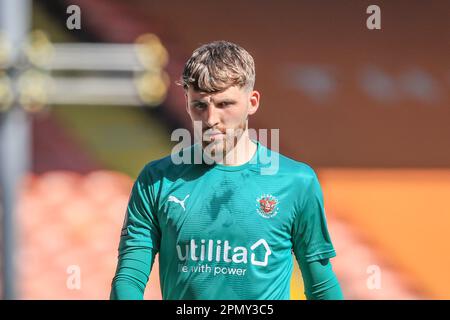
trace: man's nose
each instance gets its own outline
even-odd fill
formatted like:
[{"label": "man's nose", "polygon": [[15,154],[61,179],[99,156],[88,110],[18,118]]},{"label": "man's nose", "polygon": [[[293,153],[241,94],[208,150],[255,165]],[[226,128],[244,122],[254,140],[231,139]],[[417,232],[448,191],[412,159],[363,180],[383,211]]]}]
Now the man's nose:
[{"label": "man's nose", "polygon": [[204,120],[208,127],[211,127],[209,128],[216,126],[219,122],[219,113],[217,109],[213,104],[210,104],[205,111],[204,118],[205,116]]}]

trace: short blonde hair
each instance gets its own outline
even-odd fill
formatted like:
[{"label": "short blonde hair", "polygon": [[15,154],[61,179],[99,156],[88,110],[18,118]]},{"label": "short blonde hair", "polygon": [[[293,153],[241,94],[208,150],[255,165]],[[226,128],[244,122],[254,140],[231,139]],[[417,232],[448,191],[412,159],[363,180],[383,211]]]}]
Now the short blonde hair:
[{"label": "short blonde hair", "polygon": [[221,91],[233,86],[244,87],[252,91],[255,81],[255,66],[253,58],[247,51],[237,44],[225,41],[216,41],[201,46],[194,51],[192,55],[186,63],[183,71],[182,78],[179,84],[183,86],[185,90],[192,88],[196,91],[211,93]]}]

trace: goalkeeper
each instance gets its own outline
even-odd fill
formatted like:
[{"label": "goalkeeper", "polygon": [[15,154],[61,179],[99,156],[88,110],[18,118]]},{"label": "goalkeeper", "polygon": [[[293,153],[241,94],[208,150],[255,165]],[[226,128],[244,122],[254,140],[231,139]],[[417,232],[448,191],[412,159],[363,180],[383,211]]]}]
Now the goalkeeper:
[{"label": "goalkeeper", "polygon": [[[200,138],[192,145],[162,159],[150,162],[144,167],[133,186],[120,239],[118,263],[110,294],[111,299],[142,299],[155,257],[159,252],[159,274],[163,299],[290,299],[290,283],[294,260],[298,263],[302,272],[306,297],[310,299],[343,299],[343,295],[330,261],[336,254],[328,232],[321,188],[314,170],[306,164],[286,157],[250,138],[247,119],[259,109],[260,93],[254,89],[255,69],[253,57],[242,47],[226,41],[216,41],[197,48],[185,65],[181,82],[184,88],[187,112],[193,122],[195,135]],[[282,113],[283,104],[277,106]]]}]

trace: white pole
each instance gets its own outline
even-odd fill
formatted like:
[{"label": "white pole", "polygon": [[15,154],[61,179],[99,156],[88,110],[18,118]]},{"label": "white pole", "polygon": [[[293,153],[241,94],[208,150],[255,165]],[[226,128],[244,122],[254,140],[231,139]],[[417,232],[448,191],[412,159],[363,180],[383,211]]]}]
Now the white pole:
[{"label": "white pole", "polygon": [[[15,276],[15,252],[14,247],[16,230],[14,220],[14,214],[17,207],[19,183],[30,166],[30,120],[22,107],[16,104],[8,111],[0,114],[0,184],[1,196],[0,200],[2,216],[2,232],[3,252],[2,256],[3,266],[2,271],[3,299],[16,299]],[[29,32],[31,15],[31,0],[0,0],[0,30],[5,36],[12,50],[11,55],[13,66],[21,55],[21,48]],[[13,68],[7,71],[13,79],[17,76]]]}]

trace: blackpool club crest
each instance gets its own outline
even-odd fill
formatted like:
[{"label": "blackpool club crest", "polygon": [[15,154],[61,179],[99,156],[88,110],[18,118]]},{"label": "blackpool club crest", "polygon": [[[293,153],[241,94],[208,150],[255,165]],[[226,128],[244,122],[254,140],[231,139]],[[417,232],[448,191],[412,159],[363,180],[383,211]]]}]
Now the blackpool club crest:
[{"label": "blackpool club crest", "polygon": [[269,194],[270,195],[263,195],[256,200],[257,204],[257,208],[256,210],[258,214],[264,218],[271,218],[277,215],[278,211],[278,204],[279,202],[277,198]]}]

